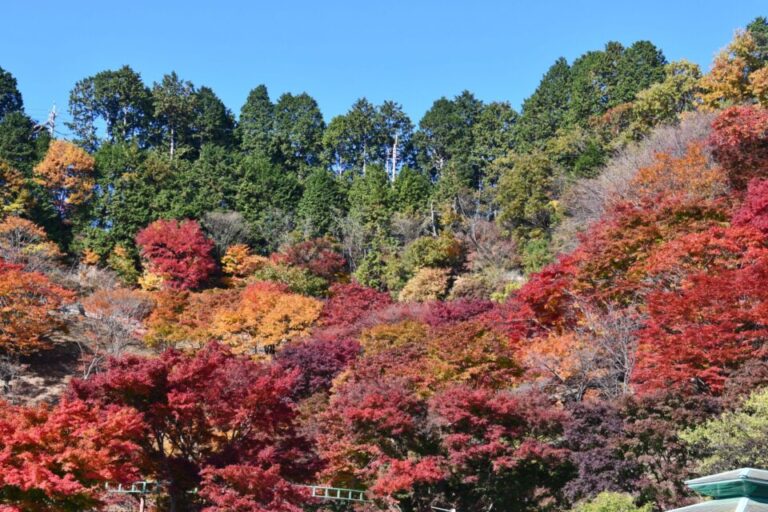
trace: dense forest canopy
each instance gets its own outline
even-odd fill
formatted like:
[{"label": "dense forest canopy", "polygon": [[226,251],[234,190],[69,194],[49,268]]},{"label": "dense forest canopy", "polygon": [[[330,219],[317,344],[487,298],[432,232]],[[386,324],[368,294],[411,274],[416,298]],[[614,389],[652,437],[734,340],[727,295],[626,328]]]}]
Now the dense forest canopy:
[{"label": "dense forest canopy", "polygon": [[612,41],[573,60],[555,60],[518,112],[508,102],[482,102],[469,91],[437,99],[420,120],[411,120],[397,101],[371,102],[362,96],[343,114],[327,120],[309,93],[275,95],[265,84],[253,88],[237,116],[209,89],[170,72],[151,85],[131,66],[102,71],[74,83],[69,100],[71,141],[28,116],[13,73],[0,71],[0,512],[83,511],[132,506],[103,491],[106,485],[146,480],[160,483],[150,505],[164,511],[267,512],[332,511],[344,505],[312,499],[301,485],[319,483],[363,491],[368,500],[354,510],[423,511],[435,506],[462,511],[659,511],[695,501],[682,481],[705,472],[765,464],[768,410],[768,19],[758,16],[717,54],[708,73],[686,60],[670,62],[651,41],[626,46]]}]

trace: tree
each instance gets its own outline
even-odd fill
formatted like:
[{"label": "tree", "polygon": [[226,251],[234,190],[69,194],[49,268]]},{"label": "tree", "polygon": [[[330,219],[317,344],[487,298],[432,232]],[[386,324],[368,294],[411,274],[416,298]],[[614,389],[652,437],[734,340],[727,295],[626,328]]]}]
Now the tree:
[{"label": "tree", "polygon": [[571,84],[571,75],[570,66],[564,58],[559,58],[548,70],[532,95],[523,102],[521,115],[515,129],[516,136],[520,143],[526,145],[538,145],[543,141],[553,136],[557,130],[562,124],[568,107],[569,95]]},{"label": "tree", "polygon": [[270,99],[265,85],[260,85],[249,92],[246,102],[242,107],[236,132],[240,140],[241,147],[246,153],[260,155],[268,157],[272,155],[272,139],[274,135],[275,107]]},{"label": "tree", "polygon": [[721,472],[740,467],[765,467],[766,461],[765,454],[762,448],[768,435],[768,393],[764,389],[752,392],[744,402],[738,405],[735,410],[725,412],[720,416],[707,421],[681,433],[682,438],[701,454],[697,467],[697,471],[708,474]]},{"label": "tree", "polygon": [[579,504],[570,510],[574,512],[651,512],[653,506],[649,503],[642,506],[637,506],[634,499],[631,495],[623,493],[602,492],[591,500]]},{"label": "tree", "polygon": [[151,93],[138,73],[127,65],[117,70],[103,71],[79,81],[70,93],[69,108],[73,120],[67,125],[76,135],[78,143],[88,150],[95,150],[99,144],[95,122],[100,119],[105,122],[108,140],[113,143],[135,141],[142,146],[149,141],[151,125],[153,118]]},{"label": "tree", "polygon": [[154,83],[152,90],[152,95],[155,111],[155,115],[163,130],[163,138],[169,149],[169,157],[173,159],[178,147],[191,142],[191,128],[198,108],[196,91],[192,82],[180,80],[176,73],[165,74],[160,83]]},{"label": "tree", "polygon": [[357,341],[345,338],[339,339],[333,339],[322,337],[316,337],[308,340],[288,345],[277,353],[274,361],[288,371],[298,371],[299,375],[294,388],[294,396],[298,398],[304,398],[319,392],[330,390],[334,378],[351,364],[358,357],[361,347]]},{"label": "tree", "polygon": [[27,271],[51,271],[63,256],[58,246],[49,240],[47,235],[41,227],[26,219],[14,216],[9,216],[0,222],[0,257],[8,263],[22,265]]},{"label": "tree", "polygon": [[662,51],[649,41],[637,41],[624,50],[616,66],[617,79],[609,104],[609,108],[625,103],[633,101],[638,93],[664,80],[667,61]]},{"label": "tree", "polygon": [[295,95],[286,92],[279,99],[274,107],[275,117],[274,125],[273,146],[276,160],[288,170],[300,177],[306,176],[308,169],[320,163],[322,147],[322,138],[325,125],[323,118],[316,101],[306,93]]},{"label": "tree", "polygon": [[272,260],[278,263],[303,268],[315,275],[331,282],[342,278],[347,266],[347,262],[341,254],[338,246],[333,240],[326,238],[316,238],[285,247],[281,252],[272,255]]},{"label": "tree", "polygon": [[193,121],[193,139],[196,148],[201,149],[206,143],[230,149],[234,142],[234,133],[235,123],[234,116],[218,97],[211,88],[203,86],[196,91],[195,106],[196,110]]},{"label": "tree", "polygon": [[13,112],[19,112],[23,110],[23,102],[21,94],[18,90],[17,86],[17,82],[15,78],[11,73],[0,67],[0,123],[6,115]]},{"label": "tree", "polygon": [[263,156],[254,155],[244,158],[240,165],[239,173],[242,177],[236,196],[237,211],[241,212],[250,225],[254,237],[263,251],[268,252],[276,249],[282,240],[283,235],[292,230],[294,220],[292,216],[301,197],[302,189],[295,174],[284,171]]},{"label": "tree", "polygon": [[14,111],[6,114],[0,122],[0,158],[23,171],[31,170],[38,155],[38,150],[41,145],[44,151],[48,138],[47,132],[39,136],[33,133],[34,123],[27,115],[20,111]]},{"label": "tree", "polygon": [[339,218],[343,216],[346,207],[344,195],[334,175],[328,170],[321,168],[317,168],[310,173],[304,182],[304,190],[296,208],[296,212],[300,228],[307,237],[317,237],[332,233],[338,229]]},{"label": "tree", "polygon": [[451,162],[460,181],[468,186],[476,185],[480,177],[477,162],[471,157],[474,145],[473,128],[482,109],[482,102],[478,100],[468,91],[464,91],[452,100],[442,98],[434,102],[431,108],[424,115],[419,124],[419,129],[414,138],[421,160],[421,165],[433,178],[437,179]]},{"label": "tree", "polygon": [[649,87],[638,92],[632,106],[632,115],[634,119],[629,131],[634,134],[644,134],[649,132],[651,128],[663,123],[670,123],[675,122],[679,114],[693,110],[695,106],[696,94],[699,90],[698,83],[701,77],[699,65],[682,60],[666,64],[665,69],[665,79],[653,84]]},{"label": "tree", "polygon": [[34,169],[36,182],[49,191],[53,203],[59,214],[65,217],[71,213],[74,208],[82,205],[90,199],[95,185],[94,175],[95,159],[77,146],[62,140],[54,140],[50,145],[44,159]]},{"label": "tree", "polygon": [[296,337],[307,335],[318,317],[323,305],[315,299],[291,293],[282,285],[276,283],[258,282],[249,285],[243,289],[237,301],[230,305],[218,309],[214,314],[210,330],[215,336],[231,346],[236,353],[255,355],[268,354],[270,350]]},{"label": "tree", "polygon": [[45,275],[35,272],[26,272],[18,265],[9,264],[0,258],[0,332],[0,347],[4,351],[14,353],[28,353],[47,347],[49,335],[62,327],[62,321],[50,314],[74,298],[73,293],[53,283]]},{"label": "tree", "polygon": [[498,222],[513,233],[525,237],[533,234],[546,232],[553,221],[554,212],[551,204],[554,170],[550,161],[543,153],[533,153],[525,155],[514,155],[498,160],[495,165],[500,176],[496,200],[500,208]]},{"label": "tree", "polygon": [[[73,383],[73,394],[90,404],[123,407],[141,414],[146,427],[145,433],[137,442],[141,459],[140,470],[145,478],[168,482],[168,508],[171,512],[194,509],[195,496],[187,491],[200,487],[200,495],[211,501],[210,505],[221,506],[228,475],[238,471],[238,466],[248,466],[252,475],[266,470],[277,487],[307,481],[317,465],[306,440],[297,430],[297,409],[289,398],[295,376],[277,367],[258,364],[245,357],[234,356],[220,345],[211,344],[194,355],[184,355],[175,351],[167,351],[155,358],[145,358],[133,355],[110,361],[107,371],[84,381]],[[265,492],[261,505],[266,506],[273,495]],[[260,502],[259,495],[249,498]],[[247,489],[237,488],[241,492],[248,494]]]},{"label": "tree", "polygon": [[728,108],[723,112],[712,122],[712,132],[709,139],[709,143],[712,147],[713,156],[724,168],[731,184],[738,189],[744,189],[749,181],[753,178],[760,178],[765,176],[768,160],[768,138],[765,127],[768,122],[768,109],[750,106]]},{"label": "tree", "polygon": [[429,200],[432,188],[432,183],[427,175],[409,166],[404,166],[400,171],[392,185],[391,194],[391,198],[393,210],[408,215],[427,212],[429,208]]},{"label": "tree", "polygon": [[176,289],[192,289],[200,287],[210,277],[217,267],[212,255],[214,244],[204,234],[200,226],[196,221],[186,220],[180,222],[173,220],[157,220],[137,234],[136,242],[140,249],[141,255],[147,262],[149,270],[163,277],[166,286]]},{"label": "tree", "polygon": [[391,304],[392,300],[389,294],[365,287],[353,282],[348,284],[338,283],[330,287],[330,297],[325,303],[320,318],[320,324],[329,327],[349,327],[361,320],[368,314]]},{"label": "tree", "polygon": [[0,218],[9,215],[24,213],[30,205],[29,204],[31,199],[27,184],[23,174],[6,162],[0,159]]},{"label": "tree", "polygon": [[103,505],[103,488],[106,483],[130,483],[141,476],[138,470],[137,443],[144,431],[141,415],[127,408],[93,406],[79,400],[66,398],[55,406],[40,405],[32,407],[13,406],[3,403],[0,409],[0,448],[4,455],[0,461],[0,509],[9,512],[48,512],[90,510]]}]

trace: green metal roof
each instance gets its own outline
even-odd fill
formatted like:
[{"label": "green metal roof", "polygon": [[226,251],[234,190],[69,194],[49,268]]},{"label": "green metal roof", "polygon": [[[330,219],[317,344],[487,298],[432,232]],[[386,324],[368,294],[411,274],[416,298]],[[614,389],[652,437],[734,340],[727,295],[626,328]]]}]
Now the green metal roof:
[{"label": "green metal roof", "polygon": [[690,488],[701,494],[719,499],[743,497],[756,498],[763,500],[768,498],[768,471],[751,468],[743,468],[690,480],[685,482]]},{"label": "green metal roof", "polygon": [[737,498],[715,499],[676,509],[668,512],[768,512],[768,503],[761,501],[745,497]]}]

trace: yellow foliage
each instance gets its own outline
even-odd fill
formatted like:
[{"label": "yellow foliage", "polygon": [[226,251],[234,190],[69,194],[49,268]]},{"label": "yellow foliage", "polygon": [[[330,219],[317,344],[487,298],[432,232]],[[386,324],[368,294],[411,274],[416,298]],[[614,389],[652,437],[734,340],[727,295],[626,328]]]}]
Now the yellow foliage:
[{"label": "yellow foliage", "polygon": [[750,74],[749,78],[750,86],[750,91],[751,93],[763,107],[768,107],[768,67],[765,67]]},{"label": "yellow foliage", "polygon": [[378,324],[370,328],[363,331],[360,336],[360,342],[367,356],[389,349],[401,347],[414,343],[423,342],[427,333],[426,328],[423,324],[410,320],[405,321],[393,324]]},{"label": "yellow foliage", "polygon": [[268,258],[261,256],[252,254],[250,249],[247,245],[241,244],[229,246],[221,260],[223,272],[235,278],[243,278],[249,276],[269,263]]},{"label": "yellow foliage", "polygon": [[5,215],[18,215],[25,211],[30,200],[30,195],[28,190],[25,186],[25,181],[22,173],[15,169],[8,163],[4,161],[0,161],[0,218]]},{"label": "yellow foliage", "polygon": [[754,78],[758,81],[757,90],[762,90],[761,82],[765,76],[761,74],[754,75],[761,66],[760,60],[755,56],[757,48],[755,40],[749,32],[742,31],[737,33],[732,42],[715,57],[711,71],[706,75],[702,77],[699,83],[701,90],[698,96],[704,110],[715,110],[735,104],[742,103],[751,98],[754,92],[751,82]]},{"label": "yellow foliage", "polygon": [[162,289],[164,280],[162,276],[158,274],[146,270],[138,280],[138,283],[141,288],[146,291],[157,291]]},{"label": "yellow foliage", "polygon": [[430,268],[427,267],[420,270],[408,281],[399,294],[398,300],[402,302],[421,302],[439,300],[445,297],[448,291],[450,280],[450,269]]},{"label": "yellow foliage", "polygon": [[52,192],[54,201],[61,212],[69,207],[82,204],[90,198],[95,184],[94,176],[95,160],[85,151],[71,143],[61,140],[52,141],[44,158],[34,169],[36,182]]},{"label": "yellow foliage", "polygon": [[83,250],[81,259],[82,263],[86,265],[96,265],[100,262],[100,258],[98,254],[93,250],[89,248]]}]

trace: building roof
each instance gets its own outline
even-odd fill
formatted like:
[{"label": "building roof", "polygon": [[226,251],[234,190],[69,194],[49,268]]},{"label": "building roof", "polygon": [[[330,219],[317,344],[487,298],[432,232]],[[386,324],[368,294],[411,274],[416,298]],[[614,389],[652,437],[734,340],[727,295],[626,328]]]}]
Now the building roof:
[{"label": "building roof", "polygon": [[763,499],[768,499],[768,471],[751,468],[741,468],[691,480],[684,482],[692,489],[701,494],[719,499],[745,497]]}]

